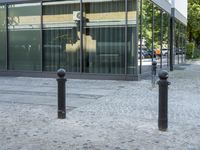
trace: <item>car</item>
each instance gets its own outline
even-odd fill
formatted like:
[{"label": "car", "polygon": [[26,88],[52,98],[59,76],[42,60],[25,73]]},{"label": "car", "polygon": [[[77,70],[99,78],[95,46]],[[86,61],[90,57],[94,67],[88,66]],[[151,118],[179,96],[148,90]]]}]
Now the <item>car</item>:
[{"label": "car", "polygon": [[[145,47],[144,46],[141,50],[142,56],[141,55],[142,59],[145,58],[150,58],[155,57],[155,53],[154,53],[149,49]],[[140,49],[138,49],[138,58],[140,58]]]},{"label": "car", "polygon": [[144,48],[143,47],[142,52],[145,58],[150,58],[155,57],[155,55],[150,49]]},{"label": "car", "polygon": [[168,49],[164,48],[162,50],[162,54],[163,56],[167,56],[168,54]]},{"label": "car", "polygon": [[181,48],[176,48],[175,53],[177,54],[175,55],[180,55],[184,54],[184,50]]}]

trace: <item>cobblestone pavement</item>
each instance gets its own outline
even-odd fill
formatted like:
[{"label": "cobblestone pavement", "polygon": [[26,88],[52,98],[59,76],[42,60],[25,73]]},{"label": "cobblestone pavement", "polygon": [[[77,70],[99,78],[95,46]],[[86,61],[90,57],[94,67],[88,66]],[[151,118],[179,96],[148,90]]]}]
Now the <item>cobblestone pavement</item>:
[{"label": "cobblestone pavement", "polygon": [[67,119],[63,120],[57,119],[56,81],[53,79],[0,77],[0,150],[166,150],[200,150],[200,62],[188,62],[190,63],[177,67],[176,71],[170,72],[169,101],[169,128],[167,132],[158,131],[157,125],[158,99],[158,88],[152,88],[150,80],[143,80],[138,82],[116,81],[73,80],[67,80]]}]

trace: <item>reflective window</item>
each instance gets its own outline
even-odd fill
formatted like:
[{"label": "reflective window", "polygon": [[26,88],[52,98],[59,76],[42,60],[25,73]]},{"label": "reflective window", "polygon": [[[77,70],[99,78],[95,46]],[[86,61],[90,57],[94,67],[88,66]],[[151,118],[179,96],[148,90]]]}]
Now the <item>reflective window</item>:
[{"label": "reflective window", "polygon": [[30,3],[28,4],[19,4],[9,5],[8,8],[8,23],[9,51],[9,69],[14,70],[41,70],[41,47],[40,26],[40,20],[41,11],[40,4],[38,3]]},{"label": "reflective window", "polygon": [[162,43],[162,32],[164,32],[160,29],[162,28],[163,30],[162,25],[163,24],[162,21],[162,10],[160,10],[160,8],[156,6],[154,6],[154,28],[153,26],[154,30],[153,32],[154,36],[154,49],[153,49],[156,59],[157,63],[157,67],[158,66],[162,67],[162,57],[161,53]]},{"label": "reflective window", "polygon": [[137,41],[136,36],[137,36],[136,31],[136,1],[134,0],[128,0],[128,5],[127,3],[128,8],[127,19],[128,26],[127,35],[127,61],[128,59],[127,68],[127,73],[130,74],[137,74],[137,67],[136,69],[137,61],[137,44],[136,45]]},{"label": "reflective window", "polygon": [[184,29],[185,31],[184,26],[185,25],[181,24],[180,29],[180,56],[181,54],[180,58],[180,62],[183,63],[185,58],[184,59],[185,51],[185,43],[184,38],[185,40]]},{"label": "reflective window", "polygon": [[1,41],[0,48],[0,69],[4,69],[2,70],[6,69],[6,56],[7,58],[6,51],[7,53],[6,48],[6,41],[7,43],[6,36],[6,7],[4,5],[0,5],[0,43]]},{"label": "reflective window", "polygon": [[142,60],[140,51],[141,47],[140,49],[140,44],[142,40],[142,33],[141,35],[142,29],[142,7],[141,9],[142,5],[142,0],[138,0],[138,6],[137,4],[138,10],[138,33],[137,37],[138,35],[138,39],[137,43],[138,45],[136,46],[137,50],[138,65],[138,74],[141,74],[142,72],[141,67],[142,69]]},{"label": "reflective window", "polygon": [[175,34],[174,37],[175,35],[174,46],[175,44],[174,48],[174,52],[175,64],[179,64],[179,50],[180,52],[179,47],[180,42],[179,33],[179,24],[178,20],[175,20],[175,23],[174,28],[175,26],[174,31]]},{"label": "reflective window", "polygon": [[44,55],[43,59],[44,69],[46,71],[54,71],[61,67],[66,69],[67,72],[80,72],[80,37],[81,39],[80,32],[80,5],[79,0],[74,0],[70,1],[50,2],[43,3],[43,45]]},{"label": "reflective window", "polygon": [[162,65],[164,66],[168,66],[169,64],[170,51],[169,48],[170,48],[169,43],[170,45],[169,40],[170,40],[169,37],[170,39],[169,34],[169,25],[170,27],[169,23],[170,19],[169,21],[170,17],[169,14],[165,12],[163,12],[163,22],[162,20],[163,24],[163,32],[162,36],[163,34],[162,40],[163,38],[162,43],[162,53],[161,51],[162,55]]},{"label": "reflective window", "polygon": [[[170,15],[149,0],[115,0],[82,0],[83,4],[82,13],[80,11],[80,0],[64,0],[62,1],[48,1],[40,3],[12,4],[8,5],[8,16],[6,17],[6,9],[4,5],[0,5],[0,69],[5,70],[7,66],[11,70],[18,70],[55,71],[59,68],[65,68],[67,72],[101,73],[104,74],[138,74],[137,65],[141,66],[140,70],[142,74],[151,73],[152,60],[157,60],[158,65],[164,66],[168,65],[170,53],[169,48],[169,25]],[[175,18],[174,31],[174,52],[173,61],[177,64],[181,63],[185,60],[186,27],[179,21]],[[8,41],[7,41],[6,20],[8,20]],[[137,15],[138,17],[138,36],[136,25]],[[8,63],[7,60],[7,42],[8,44]],[[136,6],[138,6],[139,13],[136,13]],[[142,5],[140,11],[140,1]],[[81,14],[84,16],[81,18]]]},{"label": "reflective window", "polygon": [[182,30],[183,38],[183,46],[182,44],[183,48],[183,63],[185,61],[186,53],[186,48],[187,40],[186,27],[187,26],[183,25],[183,32]]},{"label": "reflective window", "polygon": [[138,37],[139,35],[138,48],[138,62],[140,69],[139,68],[140,73],[149,75],[151,72],[152,61],[156,59],[157,65],[161,67],[160,68],[168,66],[170,57],[170,49],[169,51],[170,38],[169,34],[170,30],[169,31],[170,23],[170,14],[169,14],[162,9],[160,7],[148,0],[140,0],[139,3],[139,32]]},{"label": "reflective window", "polygon": [[141,42],[140,41],[138,46],[139,50],[139,53],[141,53],[142,65],[142,74],[147,74],[151,73],[152,58],[154,58],[154,56],[153,49],[154,49],[152,33],[153,27],[152,25],[153,21],[153,12],[152,7],[153,9],[153,3],[150,1],[146,0],[142,0],[142,24],[141,39],[142,37]]},{"label": "reflective window", "polygon": [[84,24],[83,31],[83,49],[84,53],[83,58],[84,58],[83,65],[84,72],[91,73],[100,73],[121,74],[125,74],[125,53],[126,47],[125,49],[126,44],[125,39],[125,0],[111,1],[99,0],[93,1],[83,0],[84,5],[83,20]]}]

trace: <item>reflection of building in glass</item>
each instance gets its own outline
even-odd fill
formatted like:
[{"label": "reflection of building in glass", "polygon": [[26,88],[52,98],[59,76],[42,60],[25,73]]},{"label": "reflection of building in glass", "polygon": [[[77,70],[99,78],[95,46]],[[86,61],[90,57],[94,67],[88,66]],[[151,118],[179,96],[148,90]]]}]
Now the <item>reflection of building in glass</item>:
[{"label": "reflection of building in glass", "polygon": [[[93,76],[100,76],[111,79],[123,79],[132,80],[137,79],[140,74],[150,73],[151,62],[156,56],[155,51],[160,49],[160,58],[157,60],[161,67],[168,67],[172,63],[172,65],[184,62],[184,54],[186,38],[185,31],[185,22],[180,20],[181,14],[176,15],[172,15],[172,11],[170,3],[166,2],[160,2],[158,3],[154,0],[154,3],[148,0],[70,0],[41,2],[35,2],[32,0],[18,0],[18,2],[11,0],[2,0],[0,6],[0,70],[19,71],[26,71],[53,72],[62,67],[72,74],[88,77]],[[170,18],[173,18],[173,24],[174,28],[170,30]],[[176,41],[172,43],[170,41],[171,36]],[[170,49],[170,44],[173,44],[173,50]],[[173,36],[170,34],[173,29]]]}]

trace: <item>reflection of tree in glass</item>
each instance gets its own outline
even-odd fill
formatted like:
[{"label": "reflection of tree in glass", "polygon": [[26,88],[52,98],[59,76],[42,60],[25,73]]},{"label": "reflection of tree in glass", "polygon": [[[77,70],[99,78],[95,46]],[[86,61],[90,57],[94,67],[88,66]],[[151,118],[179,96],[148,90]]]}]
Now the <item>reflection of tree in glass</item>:
[{"label": "reflection of tree in glass", "polygon": [[178,51],[179,45],[179,23],[176,19],[175,24],[175,43],[176,53]]},{"label": "reflection of tree in glass", "polygon": [[168,48],[169,42],[169,14],[164,12],[163,13],[163,48]]},{"label": "reflection of tree in glass", "polygon": [[162,12],[156,5],[154,8],[154,48],[156,49],[160,49],[160,44],[161,30],[161,18]]},{"label": "reflection of tree in glass", "polygon": [[187,27],[189,42],[195,42],[199,47],[200,45],[200,10],[199,12],[200,8],[200,1],[198,0],[188,0],[188,22]]},{"label": "reflection of tree in glass", "polygon": [[[163,19],[162,22],[163,29],[162,36],[163,34],[162,43],[165,46],[163,47],[167,47],[168,43],[168,38],[169,38],[168,34],[169,22],[169,14],[168,14],[160,9],[160,8],[155,5],[154,6],[154,28],[153,26],[154,34],[154,48],[160,48],[161,32],[161,14]],[[145,42],[145,46],[148,48],[150,48],[152,43],[152,25],[153,19],[152,10],[153,6],[152,2],[151,2],[147,0],[143,0],[142,7],[142,38],[143,38]]]},{"label": "reflection of tree in glass", "polygon": [[6,25],[6,19],[2,19],[5,18],[6,14],[6,10],[5,6],[1,6],[0,4],[0,30],[4,29]]},{"label": "reflection of tree in glass", "polygon": [[19,24],[20,22],[19,16],[9,16],[8,19],[8,26],[13,26],[14,28],[14,26]]},{"label": "reflection of tree in glass", "polygon": [[151,2],[147,0],[143,0],[142,7],[142,38],[145,42],[145,46],[148,48],[152,47],[151,46],[152,40],[152,3],[149,3]]}]

